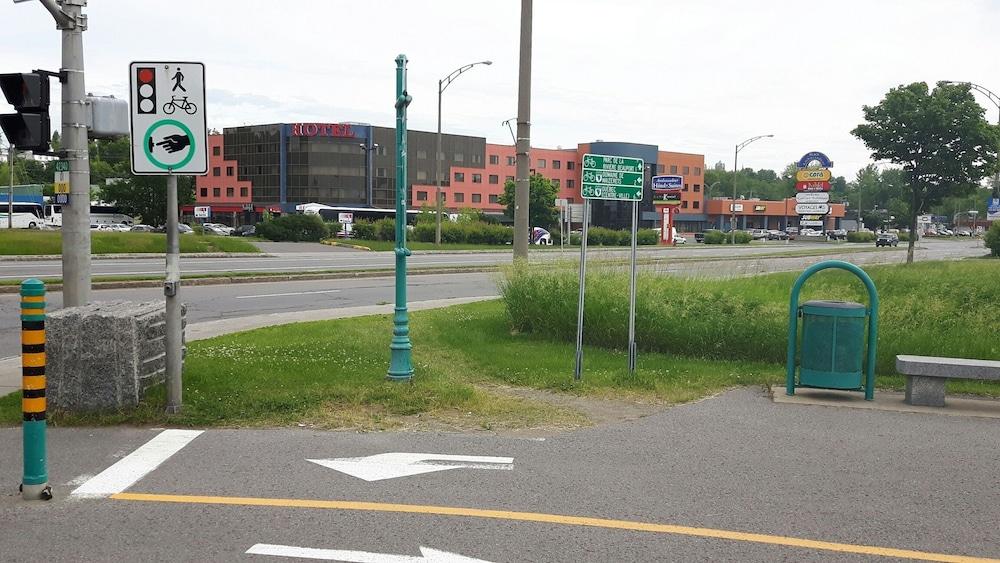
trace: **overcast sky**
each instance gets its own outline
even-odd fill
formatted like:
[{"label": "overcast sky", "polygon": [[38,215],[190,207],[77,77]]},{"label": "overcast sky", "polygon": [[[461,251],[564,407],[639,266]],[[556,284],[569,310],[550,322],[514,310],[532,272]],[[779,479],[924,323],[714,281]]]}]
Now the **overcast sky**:
[{"label": "overcast sky", "polygon": [[[881,0],[804,3],[800,1],[538,0],[534,3],[532,102],[532,146],[548,148],[571,147],[597,139],[658,144],[660,149],[705,154],[707,167],[722,159],[731,170],[734,144],[757,134],[775,134],[740,151],[740,166],[780,169],[809,150],[821,150],[835,161],[834,174],[850,178],[870,160],[868,150],[848,132],[861,121],[861,105],[878,103],[888,88],[915,81],[968,80],[1000,92],[1000,12],[999,0]],[[89,0],[89,28],[84,35],[88,92],[126,97],[130,60],[192,60],[206,63],[209,127],[296,121],[355,121],[394,126],[394,57],[403,52],[409,57],[410,129],[436,130],[437,81],[465,63],[488,59],[495,63],[465,73],[444,92],[444,132],[484,136],[489,142],[511,143],[510,133],[500,122],[516,116],[520,4],[519,0],[269,0],[169,0]],[[0,20],[3,24],[2,73],[60,67],[60,39],[49,14],[36,2],[0,1]],[[986,117],[997,120],[997,109],[990,104]]]}]

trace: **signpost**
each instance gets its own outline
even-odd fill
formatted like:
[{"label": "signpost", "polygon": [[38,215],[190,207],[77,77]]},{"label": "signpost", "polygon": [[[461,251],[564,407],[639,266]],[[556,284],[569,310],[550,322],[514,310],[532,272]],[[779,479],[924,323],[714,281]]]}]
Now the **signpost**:
[{"label": "signpost", "polygon": [[642,200],[645,169],[643,160],[639,158],[592,154],[587,153],[583,159],[581,194],[584,199],[584,217],[581,241],[581,252],[579,282],[578,315],[574,380],[580,380],[582,375],[584,314],[587,240],[589,220],[589,199],[599,199],[621,201],[632,201],[631,266],[629,324],[629,371],[632,375],[635,369],[636,351],[634,332],[637,240],[638,202]]},{"label": "signpost", "polygon": [[829,192],[831,188],[830,182],[832,175],[829,169],[834,163],[823,153],[816,151],[811,151],[800,158],[797,163],[799,169],[796,174],[796,212],[800,217],[799,226],[825,226],[824,216],[831,213]]},{"label": "signpost", "polygon": [[130,97],[131,166],[135,175],[167,175],[167,247],[164,291],[166,303],[166,345],[167,413],[180,413],[182,402],[182,332],[181,305],[178,294],[180,286],[177,175],[201,175],[206,173],[208,164],[205,82],[205,72],[203,62],[132,62],[129,67]]}]

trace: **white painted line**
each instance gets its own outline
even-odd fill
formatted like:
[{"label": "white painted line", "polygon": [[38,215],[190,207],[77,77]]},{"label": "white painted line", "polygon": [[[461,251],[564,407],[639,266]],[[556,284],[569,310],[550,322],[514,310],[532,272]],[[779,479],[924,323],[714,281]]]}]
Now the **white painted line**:
[{"label": "white painted line", "polygon": [[462,468],[483,469],[513,470],[513,457],[472,456],[418,453],[390,452],[386,453],[354,458],[314,459],[306,459],[311,462],[370,482]]},{"label": "white painted line", "polygon": [[466,557],[461,555],[420,546],[421,556],[413,556],[356,551],[309,548],[285,545],[265,544],[256,544],[244,553],[249,554],[265,555],[305,559],[336,561],[351,563],[489,563],[488,561]]},{"label": "white painted line", "polygon": [[342,290],[334,289],[332,290],[324,290],[300,292],[279,293],[267,294],[252,295],[236,296],[235,299],[249,299],[253,298],[276,297],[319,294],[337,293]]},{"label": "white painted line", "polygon": [[124,491],[153,470],[201,434],[203,430],[185,430],[169,429],[164,431],[73,491],[70,496],[81,498],[95,498],[106,497]]}]

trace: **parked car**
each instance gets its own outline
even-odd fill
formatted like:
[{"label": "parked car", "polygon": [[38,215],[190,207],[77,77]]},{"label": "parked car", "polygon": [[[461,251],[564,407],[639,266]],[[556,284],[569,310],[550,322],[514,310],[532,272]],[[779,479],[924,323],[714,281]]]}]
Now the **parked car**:
[{"label": "parked car", "polygon": [[675,234],[673,239],[675,244],[686,244],[688,240],[687,237]]},{"label": "parked car", "polygon": [[768,231],[764,229],[751,229],[750,233],[753,240],[766,240],[768,237]]},{"label": "parked car", "polygon": [[799,231],[799,235],[807,237],[821,237],[825,236],[825,233],[821,231],[808,228],[804,228]]},{"label": "parked car", "polygon": [[123,223],[119,224],[115,224],[109,225],[110,230],[117,232],[128,232],[132,229],[128,224]]},{"label": "parked car", "polygon": [[875,240],[876,247],[889,246],[898,246],[899,240],[898,235],[894,233],[888,232],[879,232],[876,237],[876,242]]},{"label": "parked car", "polygon": [[553,243],[551,235],[546,229],[539,227],[533,227],[531,235],[531,243],[537,245],[552,245]]},{"label": "parked car", "polygon": [[154,227],[147,225],[142,224],[138,224],[132,226],[130,230],[132,232],[154,232]]},{"label": "parked car", "polygon": [[790,226],[785,229],[786,234],[791,235],[795,235],[799,234],[799,228],[794,226]]},{"label": "parked car", "polygon": [[844,229],[837,229],[833,230],[826,231],[826,236],[833,240],[846,240],[847,236],[847,231]]},{"label": "parked car", "polygon": [[256,227],[252,224],[247,225],[243,225],[236,228],[232,235],[233,236],[241,236],[245,237],[250,236],[255,236],[256,232]]},{"label": "parked car", "polygon": [[957,236],[971,237],[973,234],[970,228],[960,228],[957,232]]},{"label": "parked car", "polygon": [[233,228],[222,224],[214,223],[203,223],[203,230],[205,234],[212,234],[222,236],[230,236],[234,230]]},{"label": "parked car", "polygon": [[786,232],[778,230],[767,230],[767,240],[788,240],[790,236]]},{"label": "parked car", "polygon": [[181,234],[190,234],[194,232],[192,228],[188,225],[187,224],[179,223],[178,226],[178,232]]}]

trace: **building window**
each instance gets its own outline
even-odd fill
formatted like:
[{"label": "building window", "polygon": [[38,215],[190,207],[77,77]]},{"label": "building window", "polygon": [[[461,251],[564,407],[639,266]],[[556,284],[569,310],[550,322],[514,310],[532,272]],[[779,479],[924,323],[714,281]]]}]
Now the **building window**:
[{"label": "building window", "polygon": [[675,165],[671,165],[670,168],[670,174],[676,174],[677,172],[677,166]]},{"label": "building window", "polygon": [[561,161],[557,160],[553,160],[552,163],[552,168],[555,169],[561,169]]},{"label": "building window", "polygon": [[427,172],[423,170],[419,170],[416,172],[416,176],[417,180],[425,180],[426,182],[427,176]]},{"label": "building window", "polygon": [[499,182],[498,175],[491,175],[493,174],[489,175],[488,180],[489,184],[498,184]]},{"label": "building window", "polygon": [[477,173],[473,173],[475,174],[472,174],[472,182],[475,183],[482,183],[482,175]]},{"label": "building window", "polygon": [[567,170],[574,170],[575,168],[575,162],[573,161],[568,161],[566,166]]},{"label": "building window", "polygon": [[441,192],[440,193],[440,200],[441,202],[445,202],[447,199],[447,193],[443,191]]},{"label": "building window", "polygon": [[213,167],[213,170],[212,175],[217,177],[221,175],[221,168],[219,167]]},{"label": "building window", "polygon": [[234,176],[234,167],[232,166],[227,166],[226,171],[226,176],[230,177]]},{"label": "building window", "polygon": [[419,201],[427,201],[427,192],[425,191],[419,191],[418,190],[416,199]]},{"label": "building window", "polygon": [[477,153],[472,155],[472,163],[477,164],[481,164],[482,162],[482,155]]},{"label": "building window", "polygon": [[213,188],[213,197],[221,197],[221,188]]},{"label": "building window", "polygon": [[377,168],[376,171],[376,176],[381,177],[387,177],[386,168]]},{"label": "building window", "polygon": [[417,154],[416,155],[418,159],[426,159],[427,157],[427,152],[424,150],[417,150]]},{"label": "building window", "polygon": [[249,195],[249,191],[247,187],[241,187],[240,190],[240,196],[243,197],[248,197]]},{"label": "building window", "polygon": [[495,165],[499,164],[499,156],[497,155],[490,155],[489,158],[489,162],[491,165]]},{"label": "building window", "polygon": [[230,197],[230,198],[235,196],[235,189],[232,187],[227,187],[226,190],[226,197]]},{"label": "building window", "polygon": [[213,156],[220,156],[221,152],[221,147],[218,146],[214,146],[213,149]]},{"label": "building window", "polygon": [[702,169],[699,167],[695,167],[695,175],[701,175],[702,173]]},{"label": "building window", "polygon": [[558,189],[562,188],[561,187],[561,184],[559,179],[553,179],[552,182],[553,186]]},{"label": "building window", "polygon": [[546,168],[546,160],[544,159],[537,159],[537,167],[540,168]]},{"label": "building window", "polygon": [[499,196],[495,194],[490,194],[489,197],[489,203],[496,204],[498,203],[498,198]]},{"label": "building window", "polygon": [[699,184],[694,184],[693,191],[696,192],[700,192],[701,190],[701,185]]},{"label": "building window", "polygon": [[685,183],[683,186],[683,187],[682,191],[687,192],[689,189],[689,184]]},{"label": "building window", "polygon": [[506,176],[505,178],[505,182],[509,181],[511,182],[515,181],[515,180],[514,176]]},{"label": "building window", "polygon": [[683,175],[689,175],[690,173],[690,167],[688,166],[684,166],[683,169]]},{"label": "building window", "polygon": [[472,195],[472,203],[481,203],[481,194],[475,193],[473,194]]},{"label": "building window", "polygon": [[464,162],[464,154],[462,153],[455,153],[454,156],[454,161],[457,162]]},{"label": "building window", "polygon": [[665,170],[665,165],[661,164],[658,164],[657,167],[657,174],[663,174]]},{"label": "building window", "polygon": [[455,172],[457,173],[454,173],[454,181],[457,182],[464,182],[465,180],[464,173],[459,172]]},{"label": "building window", "polygon": [[682,202],[681,208],[683,209],[687,209],[688,207],[688,201],[682,201],[681,204]]},{"label": "building window", "polygon": [[206,188],[201,188],[200,193],[201,197],[204,198],[208,196],[208,189]]},{"label": "building window", "polygon": [[572,179],[567,179],[566,183],[566,187],[569,189],[573,189],[575,186],[575,181]]},{"label": "building window", "polygon": [[699,209],[700,205],[700,201],[696,200],[694,201],[693,202],[693,208],[695,209]]},{"label": "building window", "polygon": [[454,196],[454,202],[457,203],[464,203],[464,193],[455,193]]},{"label": "building window", "polygon": [[516,165],[516,157],[514,156],[508,156],[507,159],[507,164],[508,166],[512,166]]}]

